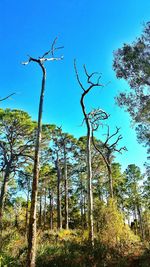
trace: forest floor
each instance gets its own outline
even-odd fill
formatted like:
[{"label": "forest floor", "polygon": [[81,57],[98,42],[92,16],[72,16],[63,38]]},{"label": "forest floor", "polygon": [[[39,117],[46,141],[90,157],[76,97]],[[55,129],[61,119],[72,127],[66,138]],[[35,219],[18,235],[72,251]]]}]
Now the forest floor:
[{"label": "forest floor", "polygon": [[[40,230],[37,235],[38,248],[37,251],[36,267],[150,267],[150,248],[148,242],[144,243],[140,242],[121,244],[116,245],[103,243],[99,240],[95,238],[95,244],[93,249],[89,244],[86,238],[86,232],[82,233],[78,230],[63,230],[59,232],[49,231],[50,230],[44,231]],[[27,242],[25,236],[20,231],[20,233],[16,230],[9,229],[3,234],[2,247],[0,255],[0,267],[22,267],[26,266]]]}]

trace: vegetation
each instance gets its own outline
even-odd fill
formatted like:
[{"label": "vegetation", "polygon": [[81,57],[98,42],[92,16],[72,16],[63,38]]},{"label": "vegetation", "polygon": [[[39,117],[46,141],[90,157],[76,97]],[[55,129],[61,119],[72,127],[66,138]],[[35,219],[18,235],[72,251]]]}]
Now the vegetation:
[{"label": "vegetation", "polygon": [[[37,59],[30,57],[28,61],[22,64],[26,65],[32,61],[41,67],[43,75],[40,100],[38,122],[33,121],[27,112],[15,109],[0,109],[0,250],[0,266],[26,266],[31,267],[62,266],[135,267],[148,267],[150,263],[150,199],[150,175],[148,167],[146,173],[142,173],[139,167],[132,163],[127,166],[125,171],[122,171],[120,163],[115,161],[116,152],[123,153],[127,147],[118,148],[118,144],[121,139],[120,130],[117,126],[116,131],[112,133],[107,121],[109,115],[100,108],[88,111],[85,101],[85,97],[93,88],[101,86],[100,77],[95,81],[96,72],[89,74],[84,64],[84,70],[87,81],[87,88],[81,83],[76,64],[74,65],[77,81],[82,91],[80,102],[87,132],[85,137],[76,138],[71,134],[63,131],[63,126],[42,124],[42,109],[45,86],[46,70],[44,65],[45,61],[50,61],[63,59],[54,57],[54,51],[62,47],[55,48],[56,38],[50,50]],[[148,49],[150,36],[150,23],[146,24],[143,35],[132,45],[125,45],[115,53],[114,67],[119,78],[126,78],[134,92],[127,95],[123,93],[117,98],[120,105],[126,106],[133,119],[138,125],[137,132],[141,139],[149,146],[149,136],[148,132],[149,122],[148,112],[149,98],[147,91],[149,87],[149,59],[150,53]],[[99,134],[100,138],[95,137],[96,130]],[[53,57],[47,59],[49,53]]]}]

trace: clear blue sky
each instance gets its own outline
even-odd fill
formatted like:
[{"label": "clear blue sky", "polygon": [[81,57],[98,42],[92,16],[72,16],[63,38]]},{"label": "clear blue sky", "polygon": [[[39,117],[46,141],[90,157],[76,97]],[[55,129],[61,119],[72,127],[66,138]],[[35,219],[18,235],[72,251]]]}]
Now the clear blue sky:
[{"label": "clear blue sky", "polygon": [[58,44],[65,46],[64,50],[60,53],[64,55],[64,60],[60,62],[50,62],[46,64],[47,70],[47,78],[45,98],[43,118],[43,122],[52,123],[63,126],[64,131],[68,131],[76,136],[85,135],[85,128],[80,126],[82,121],[82,115],[79,103],[81,91],[76,81],[73,66],[73,59],[76,58],[83,82],[84,80],[82,69],[82,64],[85,63],[89,72],[98,71],[102,73],[102,83],[106,84],[110,81],[112,82],[103,89],[94,89],[87,99],[87,106],[89,110],[94,107],[100,107],[112,115],[109,121],[112,131],[116,125],[121,127],[122,134],[124,138],[120,145],[127,145],[128,151],[116,159],[121,162],[124,169],[129,163],[135,163],[141,167],[146,159],[146,150],[136,142],[136,134],[130,127],[130,122],[128,114],[116,106],[114,102],[114,97],[119,91],[128,89],[127,84],[123,81],[116,79],[114,71],[112,69],[113,51],[122,46],[123,43],[131,42],[141,33],[143,23],[150,19],[150,0],[128,0],[124,1],[116,0],[95,0],[91,1],[83,0],[59,0],[55,1],[47,0],[10,0],[0,0],[0,57],[1,61],[0,66],[0,98],[12,92],[17,92],[13,99],[1,104],[2,108],[8,107],[22,109],[30,113],[33,119],[37,119],[37,106],[39,99],[41,77],[41,73],[38,67],[33,64],[26,66],[22,66],[20,62],[27,59],[27,54],[35,57],[39,56],[49,48],[53,39],[58,36]]}]

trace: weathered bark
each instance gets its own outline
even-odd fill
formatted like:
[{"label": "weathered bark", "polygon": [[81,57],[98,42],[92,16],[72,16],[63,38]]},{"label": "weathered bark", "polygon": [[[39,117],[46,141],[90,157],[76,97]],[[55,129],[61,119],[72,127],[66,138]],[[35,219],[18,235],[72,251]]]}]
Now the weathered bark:
[{"label": "weathered bark", "polygon": [[96,83],[91,81],[91,79],[95,73],[91,73],[90,76],[88,73],[85,64],[84,67],[85,74],[87,78],[88,87],[86,90],[80,80],[77,69],[75,60],[74,62],[74,66],[76,74],[76,77],[79,84],[83,91],[82,95],[81,96],[80,102],[82,110],[84,116],[84,120],[86,124],[87,132],[87,142],[86,146],[87,158],[86,157],[87,165],[87,183],[88,203],[88,222],[89,240],[93,246],[94,242],[94,238],[93,219],[93,202],[92,183],[92,173],[91,154],[91,144],[92,130],[92,126],[89,115],[86,111],[84,101],[86,95],[95,87],[103,86],[99,83],[100,77],[100,75],[98,78]]},{"label": "weathered bark", "polygon": [[83,207],[84,209],[83,204],[83,188],[81,187],[83,187],[82,183],[82,179],[81,178],[80,185],[81,189],[80,196],[80,207],[81,217],[81,221],[82,229],[84,229],[84,212]]},{"label": "weathered bark", "polygon": [[87,139],[86,148],[87,156],[86,154],[87,179],[87,185],[88,203],[88,226],[89,236],[89,240],[93,245],[94,240],[94,236],[93,221],[93,201],[92,184],[92,171],[91,154],[91,127],[88,116],[86,113],[85,109],[84,100],[85,95],[89,92],[85,90],[81,97],[80,104],[81,102],[82,111],[85,119],[87,130]]},{"label": "weathered bark", "polygon": [[35,267],[36,246],[36,217],[37,199],[38,189],[39,169],[39,156],[41,139],[42,123],[42,114],[44,95],[45,85],[46,75],[46,71],[43,65],[42,65],[39,60],[38,63],[42,69],[43,76],[42,80],[42,84],[40,100],[39,106],[38,121],[37,135],[36,139],[35,152],[34,160],[33,179],[32,187],[31,204],[30,216],[29,225],[28,244],[28,261],[27,266],[30,267]]},{"label": "weathered bark", "polygon": [[28,189],[27,195],[26,206],[26,210],[25,223],[25,233],[27,236],[28,230],[28,219],[29,215],[28,217],[29,213],[29,191]]},{"label": "weathered bark", "polygon": [[45,186],[44,199],[44,230],[46,226],[46,199],[47,195],[46,197],[47,191]]},{"label": "weathered bark", "polygon": [[87,214],[86,209],[86,205],[87,207],[86,201],[86,197],[84,192],[83,199],[83,203],[84,213],[83,211],[84,219],[84,229],[87,229],[87,215],[86,212]]},{"label": "weathered bark", "polygon": [[[28,245],[27,266],[30,267],[35,267],[36,247],[36,217],[37,201],[38,189],[39,169],[39,156],[41,139],[42,123],[42,115],[44,96],[45,87],[46,75],[46,70],[43,64],[47,61],[61,60],[64,58],[62,57],[54,57],[54,51],[59,49],[63,47],[58,47],[56,48],[54,47],[57,40],[57,38],[56,37],[54,41],[53,41],[51,49],[43,54],[42,56],[37,59],[31,57],[30,56],[28,61],[26,62],[22,62],[23,65],[28,65],[31,61],[36,63],[40,66],[43,75],[42,80],[41,92],[39,105],[38,120],[37,134],[36,138],[35,151],[34,159],[33,178],[32,188],[31,203],[30,215],[29,226],[29,232]],[[49,58],[46,58],[47,54],[48,55],[50,54],[53,56]]]},{"label": "weathered bark", "polygon": [[144,232],[143,221],[141,211],[141,209],[139,205],[137,205],[137,209],[139,221],[140,229],[140,233],[141,235],[143,241],[144,239]]},{"label": "weathered bark", "polygon": [[40,198],[39,203],[40,207],[39,205],[39,226],[41,229],[42,223],[42,194],[40,194]]},{"label": "weathered bark", "polygon": [[89,123],[87,125],[87,166],[88,182],[88,191],[87,189],[88,195],[88,221],[89,235],[89,239],[93,244],[94,240],[93,223],[93,201],[92,184],[92,172],[91,155],[91,131]]},{"label": "weathered bark", "polygon": [[[107,163],[108,174],[109,186],[109,192],[110,190],[109,194],[110,192],[110,196],[112,199],[114,195],[113,192],[113,181],[111,167],[111,163]],[[110,162],[108,160],[107,158],[107,162]]]},{"label": "weathered bark", "polygon": [[67,167],[67,163],[66,150],[66,146],[64,142],[64,178],[65,194],[65,229],[68,229],[69,228],[68,221],[68,180]]},{"label": "weathered bark", "polygon": [[50,229],[53,230],[53,191],[49,189],[49,193],[50,205]]},{"label": "weathered bark", "polygon": [[2,230],[2,222],[3,212],[6,196],[8,183],[9,179],[10,172],[10,168],[8,165],[4,174],[4,177],[1,189],[0,202],[0,230]]},{"label": "weathered bark", "polygon": [[108,148],[108,153],[106,157],[101,150],[102,149],[99,149],[96,145],[95,141],[94,140],[93,131],[92,133],[92,142],[94,146],[95,149],[99,152],[103,159],[106,165],[108,173],[109,187],[109,194],[112,199],[114,195],[113,192],[113,184],[112,173],[111,169],[110,154],[109,150]]},{"label": "weathered bark", "polygon": [[57,229],[60,229],[58,230],[62,229],[62,219],[61,204],[61,171],[60,169],[58,155],[55,163],[55,164],[57,172]]}]

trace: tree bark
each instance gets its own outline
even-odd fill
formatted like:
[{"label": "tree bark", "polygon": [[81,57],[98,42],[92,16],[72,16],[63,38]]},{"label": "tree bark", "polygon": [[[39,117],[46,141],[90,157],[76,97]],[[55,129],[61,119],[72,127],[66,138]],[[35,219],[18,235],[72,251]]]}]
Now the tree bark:
[{"label": "tree bark", "polygon": [[58,155],[56,161],[57,178],[57,229],[60,229],[58,230],[62,229],[62,219],[61,204],[61,186],[60,188],[61,184],[61,173],[60,169]]},{"label": "tree bark", "polygon": [[91,156],[91,131],[90,126],[89,124],[87,131],[87,169],[88,181],[87,179],[88,185],[88,191],[87,189],[88,195],[88,221],[89,235],[89,239],[93,245],[94,240],[93,223],[93,202],[92,185],[92,173]]},{"label": "tree bark", "polygon": [[26,206],[26,210],[25,223],[25,233],[27,237],[28,229],[28,217],[29,213],[28,215],[29,211],[29,191],[28,189],[27,195]]},{"label": "tree bark", "polygon": [[[113,198],[114,197],[113,190],[113,181],[112,177],[111,164],[110,163],[107,163],[108,175],[109,185],[110,197]],[[107,161],[108,162],[108,158]]]},{"label": "tree bark", "polygon": [[40,201],[39,206],[40,204],[39,211],[39,226],[41,229],[42,223],[42,195],[40,192]]},{"label": "tree bark", "polygon": [[1,188],[0,203],[0,229],[2,232],[2,223],[3,211],[6,197],[7,189],[9,178],[10,170],[10,166],[7,166],[4,176],[4,178],[3,183]]},{"label": "tree bark", "polygon": [[83,214],[84,218],[84,229],[87,229],[87,213],[86,209],[87,203],[86,199],[87,199],[84,191],[83,200],[83,204],[84,210]]},{"label": "tree bark", "polygon": [[88,116],[86,113],[84,103],[84,98],[87,93],[85,90],[81,97],[81,99],[80,101],[86,124],[87,130],[87,140],[86,147],[87,155],[86,160],[87,164],[87,185],[88,203],[88,226],[89,236],[89,240],[93,246],[94,243],[94,237],[93,220],[93,201],[92,184],[92,172],[91,155],[91,137],[92,131],[91,133],[91,128]]},{"label": "tree bark", "polygon": [[46,226],[46,195],[47,191],[45,186],[44,199],[44,230]]},{"label": "tree bark", "polygon": [[53,230],[53,191],[49,189],[49,193],[50,205],[50,229]]},{"label": "tree bark", "polygon": [[69,228],[68,221],[68,182],[67,167],[67,163],[66,150],[66,146],[64,143],[64,172],[65,188],[65,229],[68,229]]},{"label": "tree bark", "polygon": [[83,204],[83,189],[82,180],[81,178],[80,185],[81,189],[80,196],[80,207],[81,217],[81,221],[82,229],[84,229],[84,217]]},{"label": "tree bark", "polygon": [[41,139],[42,123],[42,114],[44,97],[45,85],[46,75],[46,71],[44,67],[41,63],[38,63],[42,69],[43,76],[42,80],[42,84],[40,100],[39,106],[38,121],[37,135],[36,139],[35,150],[34,162],[33,177],[32,189],[31,202],[30,218],[29,222],[29,226],[28,245],[28,249],[27,266],[30,267],[35,267],[36,247],[36,217],[37,199],[38,189],[39,169],[39,156]]},{"label": "tree bark", "polygon": [[143,221],[141,211],[141,209],[139,205],[137,205],[137,210],[139,219],[140,231],[142,240],[144,240],[144,232]]},{"label": "tree bark", "polygon": [[84,116],[84,120],[86,124],[87,130],[87,142],[86,146],[87,158],[86,157],[87,165],[87,182],[88,202],[88,224],[89,240],[92,245],[94,245],[94,237],[93,218],[93,201],[92,182],[92,173],[91,154],[91,140],[92,134],[91,123],[89,115],[86,111],[84,101],[85,96],[89,93],[92,88],[102,86],[99,82],[100,78],[100,75],[98,78],[96,83],[92,82],[91,79],[95,73],[91,73],[90,76],[88,73],[85,65],[83,66],[84,68],[85,74],[87,78],[88,87],[86,90],[85,88],[80,80],[77,69],[76,65],[76,61],[74,59],[74,66],[77,80],[79,84],[83,91],[83,92],[81,96],[80,102],[82,110]]}]

